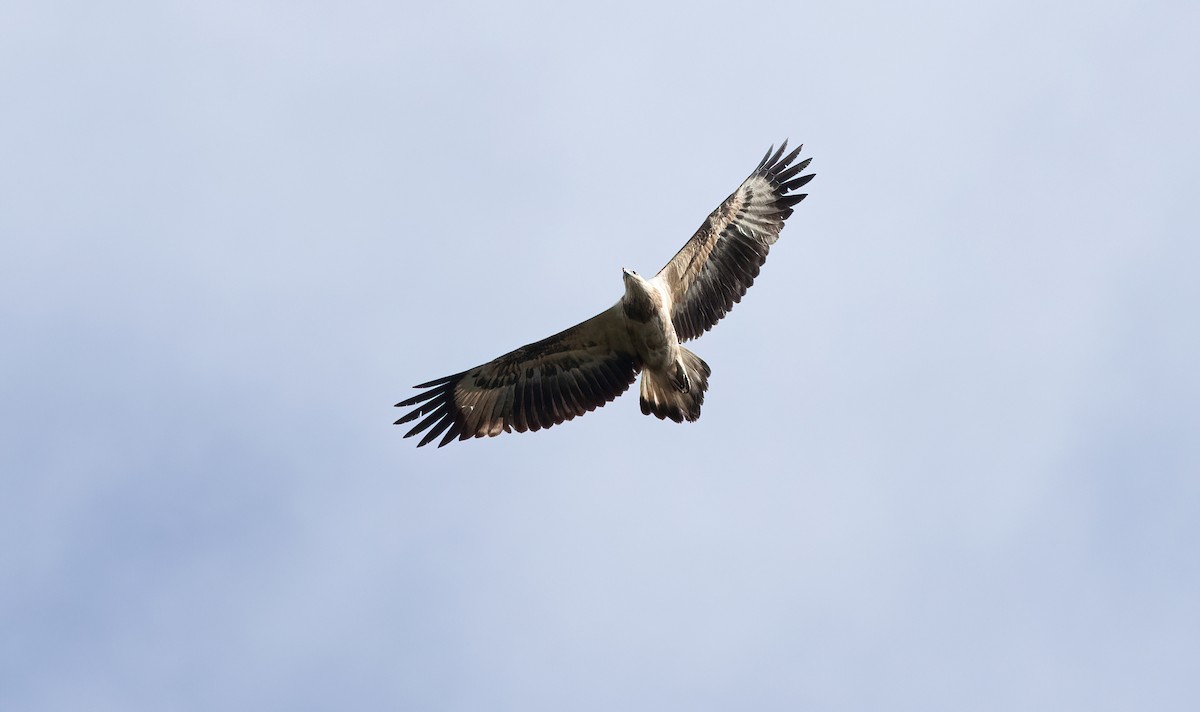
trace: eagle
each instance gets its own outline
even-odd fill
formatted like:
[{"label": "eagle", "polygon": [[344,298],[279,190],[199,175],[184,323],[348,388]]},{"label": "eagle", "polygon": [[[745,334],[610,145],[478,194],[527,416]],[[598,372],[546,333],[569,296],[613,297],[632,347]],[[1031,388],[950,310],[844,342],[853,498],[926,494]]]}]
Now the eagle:
[{"label": "eagle", "polygon": [[808,195],[795,192],[815,176],[803,173],[812,158],[795,163],[803,145],[788,153],[786,139],[777,150],[773,145],[743,183],[711,213],[685,246],[650,280],[623,267],[624,294],[616,304],[593,317],[545,339],[518,348],[484,364],[413,387],[423,391],[395,405],[412,409],[394,422],[398,425],[420,419],[403,437],[411,437],[427,431],[418,444],[419,448],[441,437],[438,448],[452,441],[548,428],[599,408],[625,392],[641,372],[640,403],[643,414],[679,422],[698,420],[712,370],[704,360],[680,344],[702,336],[739,302],[758,274],[794,207]]}]

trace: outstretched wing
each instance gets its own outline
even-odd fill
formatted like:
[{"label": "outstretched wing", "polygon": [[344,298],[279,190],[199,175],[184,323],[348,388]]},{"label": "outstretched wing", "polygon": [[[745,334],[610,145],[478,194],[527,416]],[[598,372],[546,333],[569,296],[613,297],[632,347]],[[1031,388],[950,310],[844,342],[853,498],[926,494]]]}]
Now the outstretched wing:
[{"label": "outstretched wing", "polygon": [[394,423],[403,424],[424,416],[404,437],[409,437],[430,429],[417,446],[424,446],[444,433],[439,448],[453,440],[496,435],[514,429],[520,432],[548,428],[607,404],[629,388],[641,367],[630,342],[619,304],[584,322],[536,343],[529,344],[473,369],[415,386],[426,391],[399,403],[397,407],[416,407]]},{"label": "outstretched wing", "polygon": [[777,241],[784,222],[793,212],[793,207],[808,194],[789,194],[809,182],[815,174],[796,176],[809,165],[811,158],[791,166],[803,146],[784,156],[787,144],[786,139],[778,150],[770,149],[756,168],[734,193],[712,212],[695,234],[655,278],[659,284],[669,288],[673,301],[671,316],[679,341],[697,338],[713,326],[739,301],[753,282],[766,258],[771,245]]}]

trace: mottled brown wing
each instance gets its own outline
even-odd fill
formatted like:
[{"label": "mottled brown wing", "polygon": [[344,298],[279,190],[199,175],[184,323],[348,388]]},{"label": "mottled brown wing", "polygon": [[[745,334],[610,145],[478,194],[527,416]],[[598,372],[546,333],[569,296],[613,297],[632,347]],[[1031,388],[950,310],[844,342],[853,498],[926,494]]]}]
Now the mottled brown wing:
[{"label": "mottled brown wing", "polygon": [[395,422],[400,425],[424,416],[404,437],[410,437],[429,429],[417,446],[424,446],[444,433],[439,448],[453,440],[496,435],[502,432],[537,430],[550,427],[605,405],[629,388],[641,367],[629,341],[619,304],[592,318],[546,339],[522,347],[473,369],[415,386],[426,391],[397,404],[397,407],[416,407]]},{"label": "mottled brown wing", "polygon": [[705,221],[695,234],[654,279],[668,288],[673,299],[672,320],[680,342],[697,338],[712,327],[741,299],[758,274],[771,246],[777,241],[785,220],[792,214],[794,206],[808,194],[789,194],[808,183],[815,174],[798,175],[810,164],[811,158],[791,166],[801,150],[801,146],[785,156],[786,139],[778,150],[770,149],[753,172]]}]

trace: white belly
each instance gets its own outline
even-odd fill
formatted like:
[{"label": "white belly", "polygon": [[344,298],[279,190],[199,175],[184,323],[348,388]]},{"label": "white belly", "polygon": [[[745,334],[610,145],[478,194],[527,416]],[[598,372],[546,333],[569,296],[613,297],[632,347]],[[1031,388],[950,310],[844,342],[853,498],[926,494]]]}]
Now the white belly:
[{"label": "white belly", "polygon": [[671,294],[655,280],[647,281],[633,273],[625,273],[626,294],[621,302],[630,341],[646,370],[663,372],[674,368],[679,358],[680,348],[674,327],[670,318]]}]

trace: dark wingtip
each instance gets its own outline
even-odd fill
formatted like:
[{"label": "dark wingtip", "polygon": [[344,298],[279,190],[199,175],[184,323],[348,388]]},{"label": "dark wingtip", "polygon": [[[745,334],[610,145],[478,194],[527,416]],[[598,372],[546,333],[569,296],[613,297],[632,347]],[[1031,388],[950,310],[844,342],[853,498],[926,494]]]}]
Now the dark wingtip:
[{"label": "dark wingtip", "polygon": [[815,177],[815,173],[803,175],[788,184],[788,190],[794,190],[804,186],[808,183]]},{"label": "dark wingtip", "polygon": [[437,423],[422,439],[418,446],[424,446],[441,435],[442,433],[450,424],[447,420],[442,420]]},{"label": "dark wingtip", "polygon": [[425,383],[413,386],[413,388],[420,389],[424,389],[447,383],[464,374],[463,373],[458,373],[444,377]]},{"label": "dark wingtip", "polygon": [[785,165],[789,164],[802,152],[803,146],[801,145],[796,148],[783,159],[782,163]]},{"label": "dark wingtip", "polygon": [[769,165],[773,165],[777,163],[783,154],[786,149],[787,145],[787,140],[785,139],[783,143],[779,147],[771,157],[767,163]]},{"label": "dark wingtip", "polygon": [[394,407],[409,407],[438,397],[441,393],[435,389],[416,394],[410,398],[401,401]]},{"label": "dark wingtip", "polygon": [[767,163],[771,155],[774,151],[774,144],[772,144],[762,158],[759,163],[756,167],[756,170],[763,168]]}]

